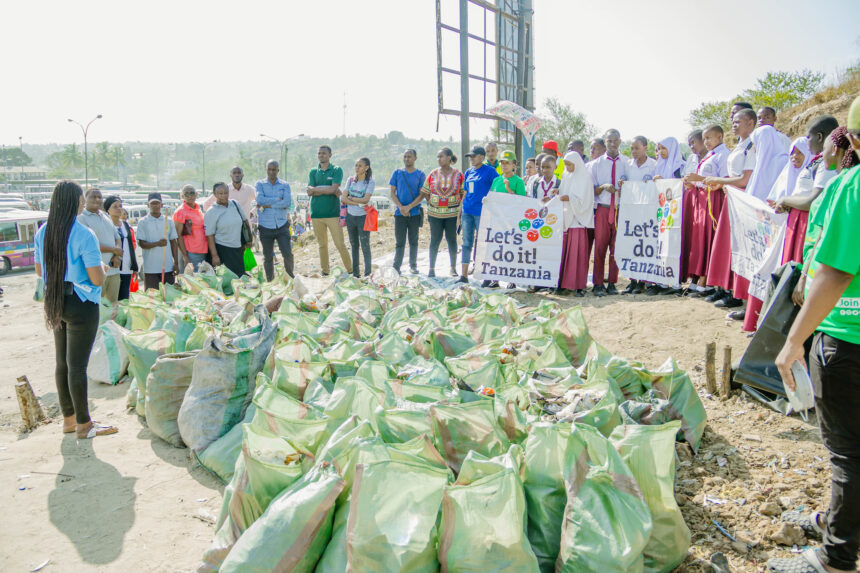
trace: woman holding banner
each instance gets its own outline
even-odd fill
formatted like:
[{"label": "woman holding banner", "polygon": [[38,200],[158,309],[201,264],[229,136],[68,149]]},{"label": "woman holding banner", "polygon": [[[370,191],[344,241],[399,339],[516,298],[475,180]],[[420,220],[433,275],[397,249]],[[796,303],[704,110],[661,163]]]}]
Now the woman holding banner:
[{"label": "woman holding banner", "polygon": [[563,294],[567,291],[574,291],[576,297],[584,297],[589,266],[588,229],[594,227],[594,188],[592,179],[586,168],[580,155],[573,150],[564,156],[565,169],[559,188],[559,197],[564,206],[564,234],[559,279],[558,293]]}]

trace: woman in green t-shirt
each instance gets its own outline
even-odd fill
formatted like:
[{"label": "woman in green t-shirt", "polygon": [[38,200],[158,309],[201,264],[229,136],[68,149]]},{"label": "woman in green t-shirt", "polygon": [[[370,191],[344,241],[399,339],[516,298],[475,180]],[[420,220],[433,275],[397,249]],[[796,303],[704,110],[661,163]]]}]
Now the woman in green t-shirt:
[{"label": "woman in green t-shirt", "polygon": [[490,191],[526,196],[525,184],[522,178],[515,174],[517,163],[516,155],[511,151],[507,150],[502,153],[500,161],[502,169],[502,175],[493,181]]}]

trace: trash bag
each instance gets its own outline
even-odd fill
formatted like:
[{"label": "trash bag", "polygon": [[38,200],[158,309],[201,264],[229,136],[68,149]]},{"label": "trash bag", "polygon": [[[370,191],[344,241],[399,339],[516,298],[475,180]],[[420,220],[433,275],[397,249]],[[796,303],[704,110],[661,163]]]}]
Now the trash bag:
[{"label": "trash bag", "polygon": [[143,331],[148,330],[150,325],[155,317],[155,312],[152,307],[153,301],[144,295],[139,295],[146,300],[146,303],[129,303],[127,307],[127,321],[125,327],[132,331]]},{"label": "trash bag", "polygon": [[123,337],[123,342],[129,357],[129,372],[137,382],[138,399],[136,405],[136,411],[139,416],[145,417],[146,382],[150,371],[156,360],[160,356],[174,352],[174,342],[173,333],[162,330],[155,330],[146,332],[133,332]]},{"label": "trash bag", "polygon": [[535,423],[524,443],[524,472],[523,481],[528,517],[527,535],[543,573],[551,573],[555,571],[555,565],[560,551],[562,526],[567,498],[564,480],[566,465],[570,458],[566,453],[570,445],[571,426],[566,424]]},{"label": "trash bag", "polygon": [[200,465],[226,484],[232,479],[238,459],[242,451],[243,425],[250,423],[255,417],[257,410],[253,402],[247,409],[242,422],[236,425],[232,429],[201,452],[192,452],[196,460]]},{"label": "trash bag", "polygon": [[87,375],[89,379],[106,384],[117,384],[125,375],[129,366],[129,357],[122,339],[131,332],[110,319],[100,326],[93,345],[87,368]]},{"label": "trash bag", "polygon": [[398,408],[384,409],[380,406],[376,411],[374,421],[380,437],[387,443],[403,443],[422,435],[433,436],[433,425],[429,415],[429,410]]},{"label": "trash bag", "polygon": [[329,541],[331,536],[335,502],[347,483],[331,468],[323,468],[318,466],[288,487],[271,502],[265,512],[244,532],[230,551],[220,568],[220,573],[311,573]]},{"label": "trash bag", "polygon": [[448,405],[442,404],[435,404],[430,407],[430,415],[433,421],[436,446],[444,457],[448,465],[455,473],[459,473],[463,462],[470,450],[489,457],[494,457],[505,453],[511,444],[503,428],[498,423],[494,406],[494,400],[487,399],[469,403]]},{"label": "trash bag", "polygon": [[261,305],[257,310],[262,326],[233,337],[210,338],[196,358],[191,382],[179,413],[178,421],[182,439],[191,450],[200,451],[229,431],[242,417],[246,408],[252,397],[257,374],[261,371],[265,360],[274,345],[277,329],[275,325],[269,318]]},{"label": "trash bag", "polygon": [[670,401],[677,415],[676,419],[681,419],[681,427],[679,433],[692,448],[694,452],[698,450],[707,422],[707,414],[699,396],[688,374],[680,369],[673,358],[669,358],[662,366],[652,372],[653,376],[651,386],[660,398]]},{"label": "trash bag", "polygon": [[346,569],[353,572],[402,571],[434,573],[439,569],[436,547],[438,538],[437,519],[441,506],[443,489],[448,480],[448,471],[430,465],[404,461],[384,460],[356,466],[350,500],[346,531]]},{"label": "trash bag", "polygon": [[675,462],[675,438],[681,426],[681,421],[673,421],[659,426],[625,425],[616,427],[609,438],[633,474],[648,505],[653,522],[652,533],[644,550],[644,565],[646,573],[669,573],[684,561],[691,543],[691,534],[674,496]]},{"label": "trash bag", "polygon": [[283,391],[300,400],[304,398],[305,392],[308,385],[316,379],[329,385],[332,381],[331,364],[324,362],[303,362],[279,360],[276,356],[271,376],[273,384]]},{"label": "trash bag", "polygon": [[526,503],[520,476],[522,450],[515,444],[504,455],[490,459],[472,452],[467,456],[457,481],[452,485],[446,486],[443,496],[441,526],[438,555],[443,571],[451,572],[508,571],[539,572],[538,562],[526,535]]},{"label": "trash bag", "polygon": [[145,408],[147,424],[154,434],[173,446],[180,448],[185,446],[181,438],[177,421],[178,414],[187,389],[191,382],[194,361],[198,352],[168,354],[158,357],[149,374],[146,385]]},{"label": "trash bag", "polygon": [[568,497],[563,519],[560,551],[556,567],[559,573],[577,573],[585,571],[598,571],[602,573],[625,573],[643,570],[643,551],[652,532],[652,517],[641,491],[633,475],[611,443],[593,427],[575,423],[571,436],[572,443],[567,450],[565,485]]},{"label": "trash bag", "polygon": [[302,467],[303,455],[297,452],[286,440],[266,431],[243,423],[242,454],[237,462],[235,473],[229,485],[230,495],[226,491],[213,543],[204,553],[203,562],[197,570],[216,572],[242,533],[262,515],[272,500],[285,489],[300,478],[303,473]]},{"label": "trash bag", "polygon": [[593,340],[590,335],[580,306],[575,306],[562,312],[544,325],[544,331],[554,337],[562,349],[566,349],[568,358],[573,365],[578,366],[584,363],[587,352]]},{"label": "trash bag", "polygon": [[100,300],[99,311],[99,324],[102,325],[108,321],[114,321],[119,325],[125,327],[127,323],[127,308],[125,304],[115,304],[103,298]]}]

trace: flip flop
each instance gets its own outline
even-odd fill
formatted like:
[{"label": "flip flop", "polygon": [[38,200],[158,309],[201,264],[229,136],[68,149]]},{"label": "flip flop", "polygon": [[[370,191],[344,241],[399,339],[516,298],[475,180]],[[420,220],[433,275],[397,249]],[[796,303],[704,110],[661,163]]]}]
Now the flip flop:
[{"label": "flip flop", "polygon": [[777,558],[769,559],[767,563],[767,571],[770,573],[827,573],[817,554],[817,550],[811,548],[802,552],[799,557],[787,558]]},{"label": "flip flop", "polygon": [[118,428],[108,425],[101,424],[93,421],[93,424],[86,435],[87,436],[81,436],[78,434],[78,439],[92,439],[98,436],[110,435],[118,432]]},{"label": "flip flop", "polygon": [[808,537],[821,541],[823,539],[824,531],[818,524],[818,519],[822,512],[805,513],[795,510],[785,511],[781,516],[781,520],[785,522],[794,524],[802,528]]}]

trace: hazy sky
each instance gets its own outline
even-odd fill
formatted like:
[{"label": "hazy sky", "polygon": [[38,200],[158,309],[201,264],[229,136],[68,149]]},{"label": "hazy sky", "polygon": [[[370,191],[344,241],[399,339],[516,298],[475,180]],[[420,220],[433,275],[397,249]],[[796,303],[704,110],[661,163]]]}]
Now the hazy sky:
[{"label": "hazy sky", "polygon": [[[0,113],[0,140],[3,144],[61,142],[80,141],[80,129],[66,121],[69,116],[85,123],[99,112],[105,116],[91,127],[90,141],[188,141],[257,139],[261,131],[282,138],[302,133],[324,137],[342,133],[344,90],[347,94],[346,132],[382,135],[396,129],[412,137],[459,137],[458,119],[444,116],[436,133],[435,0],[295,1],[154,0],[133,3],[102,0],[62,1],[3,2],[4,31],[0,36],[4,75]],[[860,0],[722,0],[711,2],[680,0],[640,1],[535,0],[536,101],[555,96],[581,110],[599,129],[618,127],[626,139],[640,133],[652,138],[686,134],[688,111],[701,102],[732,97],[768,71],[810,68],[831,75],[860,58]],[[487,121],[473,122],[473,139],[488,133]]]}]

